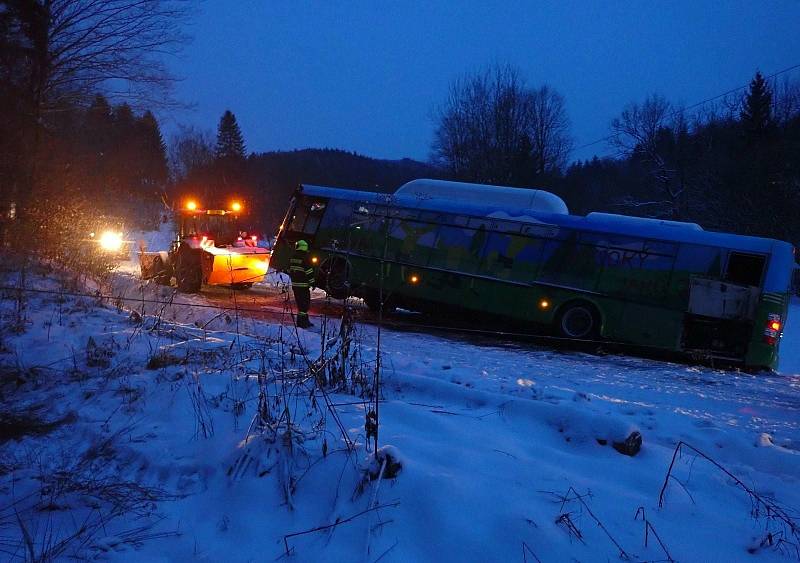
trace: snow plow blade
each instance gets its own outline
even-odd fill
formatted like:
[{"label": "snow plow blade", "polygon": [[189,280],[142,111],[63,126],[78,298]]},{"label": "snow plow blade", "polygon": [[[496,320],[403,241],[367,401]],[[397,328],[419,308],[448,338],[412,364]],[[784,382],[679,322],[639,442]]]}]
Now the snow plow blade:
[{"label": "snow plow blade", "polygon": [[202,262],[203,278],[207,284],[218,285],[252,284],[262,281],[268,270],[269,260],[269,254],[267,250],[259,247],[217,248],[205,248]]},{"label": "snow plow blade", "polygon": [[166,252],[139,252],[139,258],[141,274],[142,279],[151,279],[163,273],[164,268],[168,261],[168,257]]}]

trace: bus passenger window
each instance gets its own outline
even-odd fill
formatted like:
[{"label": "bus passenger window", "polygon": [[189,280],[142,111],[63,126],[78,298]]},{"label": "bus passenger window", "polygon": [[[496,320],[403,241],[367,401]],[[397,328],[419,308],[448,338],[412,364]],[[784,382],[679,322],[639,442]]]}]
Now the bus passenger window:
[{"label": "bus passenger window", "polygon": [[442,226],[439,231],[439,235],[429,261],[431,266],[460,272],[473,273],[477,270],[480,259],[480,253],[486,240],[486,230],[480,230]]},{"label": "bus passenger window", "polygon": [[543,254],[539,281],[583,289],[594,290],[606,256],[606,249],[593,245],[579,244],[569,241],[550,240],[546,243]]},{"label": "bus passenger window", "polygon": [[765,256],[731,252],[728,261],[725,280],[734,284],[753,286],[760,286],[765,263]]},{"label": "bus passenger window", "polygon": [[481,260],[480,273],[486,275],[502,279],[507,279],[511,277],[511,272],[514,265],[514,258],[510,249],[511,239],[511,235],[500,233],[491,233],[481,253]]},{"label": "bus passenger window", "polygon": [[543,240],[502,233],[491,233],[482,252],[481,274],[501,279],[508,279],[525,283],[534,283],[539,265],[539,258],[544,245]]},{"label": "bus passenger window", "polygon": [[438,226],[433,224],[395,219],[390,224],[387,241],[387,258],[407,263],[427,266],[428,258],[435,243]]},{"label": "bus passenger window", "polygon": [[363,255],[379,258],[383,258],[385,246],[384,227],[385,221],[383,217],[365,216],[354,216],[356,220],[353,227],[349,230],[349,241],[347,241],[351,249]]},{"label": "bus passenger window", "polygon": [[512,272],[512,279],[524,283],[531,283],[535,281],[539,270],[542,251],[545,243],[542,239],[535,239],[519,236],[512,236],[511,248],[515,259]]}]

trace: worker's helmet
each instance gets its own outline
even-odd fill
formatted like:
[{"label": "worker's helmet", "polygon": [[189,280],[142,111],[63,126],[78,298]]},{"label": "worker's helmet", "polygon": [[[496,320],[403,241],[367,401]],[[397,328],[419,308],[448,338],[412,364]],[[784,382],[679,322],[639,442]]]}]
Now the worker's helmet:
[{"label": "worker's helmet", "polygon": [[308,251],[308,243],[304,240],[300,240],[296,242],[295,246],[295,250],[300,251]]}]

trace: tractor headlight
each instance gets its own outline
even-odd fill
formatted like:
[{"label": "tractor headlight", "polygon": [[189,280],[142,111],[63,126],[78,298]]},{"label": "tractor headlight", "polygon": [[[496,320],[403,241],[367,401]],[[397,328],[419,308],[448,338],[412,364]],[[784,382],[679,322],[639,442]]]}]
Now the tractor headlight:
[{"label": "tractor headlight", "polygon": [[103,250],[111,252],[116,252],[121,250],[123,245],[122,234],[117,232],[109,231],[104,231],[99,240],[100,246]]}]

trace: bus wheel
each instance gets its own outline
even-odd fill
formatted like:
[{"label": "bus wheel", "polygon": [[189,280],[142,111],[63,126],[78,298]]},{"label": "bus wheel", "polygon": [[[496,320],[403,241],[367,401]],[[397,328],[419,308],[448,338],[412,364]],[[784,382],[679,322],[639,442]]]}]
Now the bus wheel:
[{"label": "bus wheel", "polygon": [[557,317],[556,326],[556,331],[558,335],[566,338],[577,339],[591,339],[596,337],[599,332],[599,317],[593,305],[583,302],[578,302],[566,305]]},{"label": "bus wheel", "polygon": [[339,257],[334,257],[324,261],[320,267],[318,272],[319,282],[319,286],[323,289],[332,297],[336,299],[346,299],[350,294],[349,276],[350,272],[350,266],[346,259]]}]

